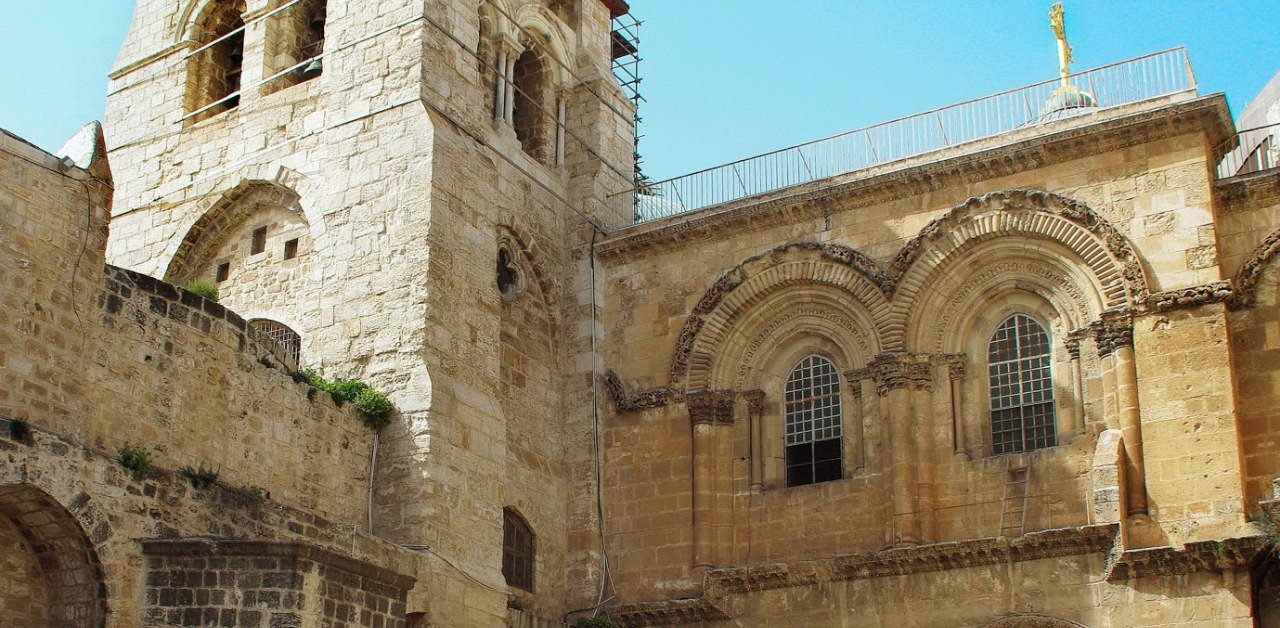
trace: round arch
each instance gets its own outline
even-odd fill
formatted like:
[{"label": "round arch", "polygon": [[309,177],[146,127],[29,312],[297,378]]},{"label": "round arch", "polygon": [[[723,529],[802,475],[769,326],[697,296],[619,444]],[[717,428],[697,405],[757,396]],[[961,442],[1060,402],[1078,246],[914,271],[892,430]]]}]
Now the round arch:
[{"label": "round arch", "polygon": [[[553,89],[558,89],[571,84],[572,78],[569,68],[573,68],[572,57],[568,52],[574,47],[569,35],[557,27],[557,20],[548,13],[548,9],[539,4],[529,3],[521,7],[514,16],[518,22],[519,30],[531,33],[541,38],[541,43],[551,55],[552,59],[548,61],[548,68],[553,78]],[[532,44],[527,49],[538,50],[539,46]]]},{"label": "round arch", "polygon": [[92,543],[74,515],[54,498],[36,486],[28,484],[0,485],[0,516],[12,523],[26,541],[38,561],[47,594],[47,621],[50,626],[81,628],[100,628],[104,626],[108,612],[107,593],[102,565]]},{"label": "round arch", "polygon": [[[804,293],[827,294],[826,301],[834,308],[855,320],[876,352],[881,350],[882,323],[891,305],[886,295],[889,279],[877,263],[859,251],[847,247],[807,243],[784,246],[746,260],[722,276],[704,295],[687,320],[678,341],[670,378],[672,388],[698,389],[722,375],[712,375],[711,370],[727,346],[732,351],[735,342],[746,343],[766,322],[755,317],[743,319],[752,312],[768,312],[760,305],[771,301],[771,295],[786,288],[799,286]],[[737,368],[728,361],[723,361],[728,368]]]},{"label": "round arch", "polygon": [[181,284],[192,278],[193,274],[205,265],[219,249],[232,229],[263,207],[271,206],[283,208],[291,212],[309,229],[310,224],[300,202],[300,196],[291,189],[274,182],[259,180],[246,180],[234,188],[226,192],[203,214],[197,219],[184,237],[174,254],[164,275],[164,280],[170,283]]},{"label": "round arch", "polygon": [[[929,224],[901,250],[891,266],[897,274],[893,307],[884,344],[891,351],[911,349],[911,326],[919,327],[923,301],[929,301],[929,294],[953,288],[959,278],[967,277],[995,255],[1002,261],[1021,259],[1054,269],[1049,274],[1060,274],[1093,304],[1090,308],[1095,314],[1103,310],[1131,307],[1144,302],[1149,292],[1146,277],[1138,256],[1126,238],[1084,204],[1046,192],[1015,190],[992,193],[969,201]],[[987,256],[975,256],[974,251],[986,245]]]}]

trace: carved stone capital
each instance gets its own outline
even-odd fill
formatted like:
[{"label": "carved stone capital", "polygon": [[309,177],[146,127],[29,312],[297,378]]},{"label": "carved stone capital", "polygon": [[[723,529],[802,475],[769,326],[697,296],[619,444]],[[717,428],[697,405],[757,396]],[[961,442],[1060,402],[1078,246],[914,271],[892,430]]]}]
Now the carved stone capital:
[{"label": "carved stone capital", "polygon": [[957,382],[961,381],[966,377],[967,371],[967,354],[960,353],[954,354],[944,354],[940,356],[941,362],[947,366],[949,380]]},{"label": "carved stone capital", "polygon": [[1101,359],[1113,354],[1118,348],[1133,347],[1133,328],[1132,313],[1127,310],[1117,310],[1103,313],[1099,320],[1089,324]]},{"label": "carved stone capital", "polygon": [[1064,341],[1065,346],[1070,355],[1072,360],[1080,360],[1080,347],[1081,339],[1077,336],[1073,335],[1069,335]]},{"label": "carved stone capital", "polygon": [[732,424],[734,420],[734,404],[738,393],[730,390],[706,390],[687,394],[685,399],[692,423],[696,425],[713,425]]},{"label": "carved stone capital", "polygon": [[886,353],[879,356],[868,366],[871,378],[875,382],[878,395],[884,396],[893,390],[910,387],[915,390],[932,390],[933,379],[930,356],[901,353]]},{"label": "carved stone capital", "polygon": [[765,394],[763,390],[752,390],[741,393],[742,398],[747,402],[748,407],[748,411],[751,417],[757,419],[763,415]]}]

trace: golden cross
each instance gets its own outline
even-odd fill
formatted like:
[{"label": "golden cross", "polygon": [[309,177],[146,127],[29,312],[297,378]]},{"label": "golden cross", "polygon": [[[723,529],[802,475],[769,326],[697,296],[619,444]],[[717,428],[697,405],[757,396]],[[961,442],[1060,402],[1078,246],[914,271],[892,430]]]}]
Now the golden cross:
[{"label": "golden cross", "polygon": [[1051,20],[1051,27],[1057,38],[1062,86],[1067,87],[1070,73],[1069,66],[1074,60],[1072,54],[1072,49],[1067,42],[1062,2],[1053,4],[1049,16]]}]

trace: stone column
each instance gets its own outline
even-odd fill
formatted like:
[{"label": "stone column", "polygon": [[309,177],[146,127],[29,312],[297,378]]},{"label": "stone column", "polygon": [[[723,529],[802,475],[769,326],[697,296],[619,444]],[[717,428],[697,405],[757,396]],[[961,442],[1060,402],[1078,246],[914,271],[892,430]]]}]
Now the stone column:
[{"label": "stone column", "polygon": [[565,159],[565,136],[566,138],[565,126],[567,119],[567,101],[562,93],[557,99],[557,113],[556,152],[555,164],[558,166],[564,165]]},{"label": "stone column", "polygon": [[954,454],[968,458],[963,407],[963,385],[967,372],[966,353],[946,355],[949,381],[951,414],[953,423],[954,445]]},{"label": "stone column", "polygon": [[1075,434],[1085,434],[1085,420],[1082,376],[1080,356],[1080,339],[1075,336],[1071,336],[1066,339],[1065,344],[1070,356],[1070,374],[1072,385],[1074,405],[1071,417],[1074,424],[1065,426],[1067,432]]},{"label": "stone column", "polygon": [[505,120],[506,97],[507,87],[507,62],[508,54],[504,48],[497,56],[496,71],[495,75],[496,79],[495,92],[494,119]]},{"label": "stone column", "polygon": [[846,374],[846,385],[848,386],[850,402],[841,406],[849,408],[846,413],[848,420],[842,427],[847,439],[845,450],[847,459],[845,463],[846,479],[853,471],[865,467],[865,415],[863,403],[862,381]]},{"label": "stone column", "polygon": [[1091,325],[1100,356],[1111,363],[1114,402],[1108,405],[1108,411],[1114,408],[1116,421],[1123,435],[1127,460],[1126,465],[1128,514],[1147,514],[1141,420],[1138,396],[1136,364],[1133,346],[1132,314],[1126,311],[1108,313]]},{"label": "stone column", "polygon": [[922,542],[930,542],[936,539],[933,505],[935,488],[935,467],[933,463],[933,401],[932,397],[935,365],[928,356],[913,356],[914,360],[907,365],[912,399],[913,460],[916,467],[917,485],[916,511]]},{"label": "stone column", "polygon": [[762,417],[764,405],[764,392],[759,390],[742,393],[748,405],[750,444],[750,487],[753,492],[762,492],[764,488],[763,477],[763,438]]},{"label": "stone column", "polygon": [[507,61],[505,70],[507,86],[505,93],[505,102],[503,118],[508,124],[514,124],[514,109],[516,90],[514,79],[515,78],[514,71],[516,62],[519,56],[519,52],[513,52],[507,55]]},{"label": "stone column", "polygon": [[686,404],[690,414],[693,434],[693,493],[692,497],[693,549],[693,570],[707,570],[715,567],[717,545],[716,541],[718,465],[716,439],[721,437],[719,425],[731,426],[733,422],[734,393],[730,391],[703,391],[686,395]]},{"label": "stone column", "polygon": [[917,486],[915,468],[914,426],[910,385],[907,363],[911,356],[904,354],[882,354],[876,358],[870,369],[879,396],[887,397],[889,410],[890,444],[890,468],[891,472],[893,527],[897,535],[897,544],[918,544],[921,539],[917,505]]}]

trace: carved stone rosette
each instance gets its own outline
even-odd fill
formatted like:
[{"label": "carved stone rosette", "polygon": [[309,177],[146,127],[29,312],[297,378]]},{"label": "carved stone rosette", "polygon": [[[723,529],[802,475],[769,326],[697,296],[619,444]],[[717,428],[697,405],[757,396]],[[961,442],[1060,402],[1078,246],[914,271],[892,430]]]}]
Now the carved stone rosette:
[{"label": "carved stone rosette", "polygon": [[1132,313],[1126,309],[1120,311],[1104,312],[1099,320],[1093,322],[1090,326],[1101,359],[1111,355],[1118,349],[1126,347],[1133,347],[1133,324]]},{"label": "carved stone rosette", "polygon": [[685,399],[692,423],[696,425],[715,425],[732,424],[734,420],[734,405],[737,395],[735,391],[718,390],[714,391],[701,391],[687,394]]}]

